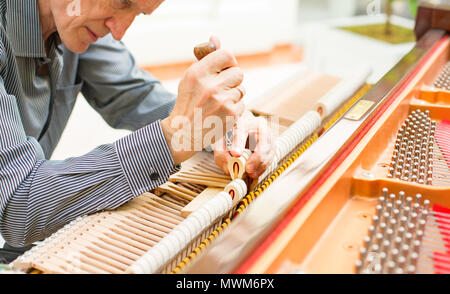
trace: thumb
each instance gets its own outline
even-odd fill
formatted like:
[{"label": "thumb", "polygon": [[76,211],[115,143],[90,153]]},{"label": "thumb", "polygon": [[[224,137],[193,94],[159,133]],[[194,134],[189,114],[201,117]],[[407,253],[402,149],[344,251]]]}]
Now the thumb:
[{"label": "thumb", "polygon": [[219,50],[221,46],[220,40],[219,39],[216,35],[212,35],[209,40],[209,41],[215,45],[217,51],[218,50]]}]

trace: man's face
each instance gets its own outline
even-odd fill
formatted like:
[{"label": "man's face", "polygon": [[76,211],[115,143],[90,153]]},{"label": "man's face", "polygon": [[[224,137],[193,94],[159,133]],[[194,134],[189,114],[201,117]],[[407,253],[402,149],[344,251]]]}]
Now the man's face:
[{"label": "man's face", "polygon": [[81,53],[85,52],[91,43],[104,36],[110,33],[115,39],[120,40],[137,15],[142,13],[146,14],[150,14],[165,0],[63,0],[50,0],[50,7],[53,15],[56,28],[64,45],[70,50],[76,53]]}]

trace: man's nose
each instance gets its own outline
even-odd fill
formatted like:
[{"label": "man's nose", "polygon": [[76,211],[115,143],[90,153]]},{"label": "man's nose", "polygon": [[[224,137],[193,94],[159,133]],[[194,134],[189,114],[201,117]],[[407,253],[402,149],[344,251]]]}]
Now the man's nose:
[{"label": "man's nose", "polygon": [[127,14],[122,14],[114,16],[110,18],[105,21],[105,24],[109,29],[114,39],[118,40],[122,39],[126,31],[132,23],[134,21],[135,15],[136,14],[129,13]]}]

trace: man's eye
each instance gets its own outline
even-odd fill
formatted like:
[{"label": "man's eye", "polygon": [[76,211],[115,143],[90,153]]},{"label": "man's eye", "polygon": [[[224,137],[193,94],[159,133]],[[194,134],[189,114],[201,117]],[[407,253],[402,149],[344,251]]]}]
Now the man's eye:
[{"label": "man's eye", "polygon": [[111,6],[116,9],[122,9],[130,7],[132,4],[133,3],[129,0],[111,0],[112,5]]}]

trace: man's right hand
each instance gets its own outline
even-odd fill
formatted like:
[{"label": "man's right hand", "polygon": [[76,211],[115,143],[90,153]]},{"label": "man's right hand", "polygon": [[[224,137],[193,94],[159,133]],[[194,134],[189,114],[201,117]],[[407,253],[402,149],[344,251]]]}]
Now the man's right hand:
[{"label": "man's right hand", "polygon": [[[237,88],[243,82],[243,72],[238,66],[236,59],[232,54],[220,48],[220,42],[214,36],[209,40],[216,45],[217,50],[211,53],[198,62],[194,63],[185,73],[178,87],[178,97],[172,113],[165,119],[161,123],[164,134],[176,165],[187,159],[203,148],[212,144],[223,137],[225,133],[233,128],[234,122],[243,114],[245,107],[241,100],[243,95],[243,90]],[[216,127],[213,134],[212,127]],[[201,111],[201,120],[199,115]]]}]

